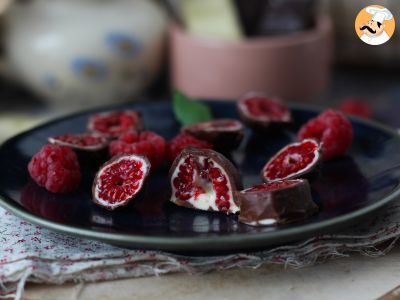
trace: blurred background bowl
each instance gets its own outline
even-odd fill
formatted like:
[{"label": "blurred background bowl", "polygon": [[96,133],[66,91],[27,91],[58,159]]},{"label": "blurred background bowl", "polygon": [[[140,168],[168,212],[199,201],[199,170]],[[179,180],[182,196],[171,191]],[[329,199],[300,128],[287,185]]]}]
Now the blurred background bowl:
[{"label": "blurred background bowl", "polygon": [[190,35],[179,26],[175,24],[170,29],[171,78],[173,87],[195,98],[224,99],[236,99],[244,93],[250,90],[267,91],[271,94],[291,100],[306,100],[322,91],[327,85],[330,78],[332,51],[332,23],[328,17],[319,17],[314,28],[306,31],[278,36],[251,38],[240,41],[225,41],[198,37]]},{"label": "blurred background bowl", "polygon": [[12,74],[11,79],[21,82],[49,104],[69,106],[89,107],[125,101],[140,93],[151,84],[162,66],[167,26],[167,14],[157,2],[145,0],[116,0],[112,1],[78,0],[36,0],[34,1],[14,1],[4,15],[4,39],[5,57],[1,57],[2,65],[0,73]]}]

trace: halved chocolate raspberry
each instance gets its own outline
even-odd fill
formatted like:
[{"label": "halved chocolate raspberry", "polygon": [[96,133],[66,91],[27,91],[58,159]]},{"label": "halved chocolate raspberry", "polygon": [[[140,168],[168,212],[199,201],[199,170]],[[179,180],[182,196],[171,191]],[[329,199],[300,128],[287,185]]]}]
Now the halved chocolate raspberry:
[{"label": "halved chocolate raspberry", "polygon": [[244,135],[244,128],[243,124],[239,121],[234,119],[214,119],[214,120],[198,123],[190,125],[183,127],[181,131],[184,133],[188,133],[200,139],[208,142],[214,145],[214,149],[225,150],[231,150],[237,148],[242,140]]},{"label": "halved chocolate raspberry", "polygon": [[302,220],[312,215],[318,211],[318,207],[312,200],[310,188],[308,181],[303,179],[288,180],[266,183],[252,187],[236,193],[240,202],[240,210],[239,221],[252,226],[269,226],[279,224],[284,224]]},{"label": "halved chocolate raspberry", "polygon": [[172,192],[171,201],[178,205],[201,210],[216,211],[228,213],[235,213],[239,211],[239,205],[234,192],[241,189],[242,185],[240,177],[238,172],[231,162],[221,154],[212,150],[188,147],[182,151],[180,155],[175,160],[170,170],[170,176]]},{"label": "halved chocolate raspberry", "polygon": [[269,97],[262,93],[256,92],[249,92],[244,95],[238,100],[237,105],[238,112],[241,118],[246,125],[255,130],[265,130],[274,125],[284,125],[289,124],[292,120],[291,113],[287,106],[280,100],[276,98]]},{"label": "halved chocolate raspberry", "polygon": [[124,111],[114,111],[96,114],[90,117],[87,127],[88,131],[102,135],[109,138],[116,138],[122,134],[128,131],[133,130],[142,130],[144,126],[140,113],[136,111],[130,110]]},{"label": "halved chocolate raspberry", "polygon": [[313,171],[321,159],[321,148],[319,143],[312,139],[305,139],[303,141],[287,145],[268,161],[261,172],[261,176],[265,182],[278,181],[288,179],[297,178]]},{"label": "halved chocolate raspberry", "polygon": [[109,210],[113,210],[119,207],[127,205],[141,190],[150,171],[150,163],[146,157],[139,155],[121,155],[113,158],[102,166],[98,172],[94,180],[92,190],[93,200],[96,204]]},{"label": "halved chocolate raspberry", "polygon": [[95,134],[90,133],[76,134],[72,134],[68,133],[66,134],[60,135],[48,138],[49,143],[56,145],[67,146],[74,150],[78,156],[80,163],[83,165],[90,162],[97,162],[107,158],[107,150],[109,141],[106,137]]}]

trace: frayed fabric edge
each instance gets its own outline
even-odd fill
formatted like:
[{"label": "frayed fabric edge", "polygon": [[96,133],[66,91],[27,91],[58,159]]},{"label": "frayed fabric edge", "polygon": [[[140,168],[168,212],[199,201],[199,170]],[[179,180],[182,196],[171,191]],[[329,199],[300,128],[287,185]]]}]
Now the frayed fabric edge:
[{"label": "frayed fabric edge", "polygon": [[[136,265],[132,271],[128,270],[133,266],[129,264],[123,265],[116,265],[111,267],[97,270],[100,272],[108,271],[111,269],[118,270],[126,268],[126,272],[113,279],[132,278],[156,276],[160,276],[165,274],[176,273],[201,274],[219,270],[224,270],[236,268],[247,268],[256,269],[264,265],[272,264],[281,265],[285,268],[290,268],[297,269],[309,266],[329,260],[343,257],[347,257],[352,253],[358,253],[362,255],[374,258],[386,255],[394,246],[400,237],[390,237],[378,241],[374,245],[362,246],[351,248],[341,247],[337,246],[329,247],[323,250],[317,248],[315,252],[310,252],[300,260],[296,256],[288,257],[282,262],[276,261],[272,261],[270,257],[263,258],[256,255],[236,254],[224,258],[214,259],[209,262],[202,264],[198,262],[194,262],[192,266],[190,262],[184,264],[175,259],[155,262],[148,261],[142,265]],[[1,295],[0,299],[15,298],[13,299],[20,300],[23,294],[25,286],[27,282],[62,284],[68,282],[93,282],[107,280],[110,278],[91,278],[91,274],[83,272],[78,279],[74,280],[73,276],[78,274],[69,274],[72,276],[58,276],[57,280],[46,280],[36,277],[31,266],[24,271],[20,273],[20,278],[16,284],[15,292],[10,292],[5,295]],[[391,242],[382,249],[378,249],[377,246],[389,241]]]}]

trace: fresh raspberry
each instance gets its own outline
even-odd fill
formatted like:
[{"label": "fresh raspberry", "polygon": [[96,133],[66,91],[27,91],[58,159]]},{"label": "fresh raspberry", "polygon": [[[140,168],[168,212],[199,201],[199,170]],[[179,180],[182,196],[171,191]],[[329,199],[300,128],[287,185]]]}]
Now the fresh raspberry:
[{"label": "fresh raspberry", "polygon": [[188,146],[192,146],[201,149],[212,149],[213,145],[205,141],[199,139],[189,134],[185,133],[181,133],[176,136],[169,142],[168,149],[168,158],[171,162],[175,160],[175,159],[182,151],[182,150]]},{"label": "fresh raspberry", "polygon": [[76,154],[69,147],[56,145],[45,145],[38,153],[33,156],[28,166],[28,170],[33,180],[40,186],[45,188],[49,191],[56,193],[67,193],[76,190],[80,184],[81,178],[80,168]]},{"label": "fresh raspberry", "polygon": [[345,98],[340,102],[339,106],[339,110],[343,112],[344,113],[364,118],[371,118],[373,114],[371,109],[369,105],[364,101],[362,99],[352,98]]},{"label": "fresh raspberry", "polygon": [[353,131],[352,126],[348,119],[341,113],[331,109],[327,109],[316,117],[310,120],[300,128],[298,135],[299,141],[308,138],[312,138],[322,142],[322,146],[323,158],[326,160],[332,159],[345,153],[352,143],[353,135]]},{"label": "fresh raspberry", "polygon": [[157,134],[153,132],[149,131],[144,131],[140,132],[136,131],[131,131],[122,135],[116,140],[111,142],[109,148],[109,152],[111,156],[122,154],[138,154],[145,155],[151,163],[152,168],[156,168],[164,162],[165,158],[166,146],[166,142],[164,138]]}]

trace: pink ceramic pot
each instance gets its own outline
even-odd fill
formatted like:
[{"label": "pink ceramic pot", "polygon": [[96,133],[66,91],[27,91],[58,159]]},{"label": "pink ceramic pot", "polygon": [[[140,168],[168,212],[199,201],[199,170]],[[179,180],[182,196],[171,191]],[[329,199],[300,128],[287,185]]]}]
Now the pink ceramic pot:
[{"label": "pink ceramic pot", "polygon": [[329,81],[332,49],[332,25],[329,17],[321,17],[318,21],[315,29],[285,36],[255,38],[236,42],[227,42],[196,37],[190,35],[174,24],[170,29],[171,43],[171,75],[173,87],[195,98],[224,99],[236,99],[246,91],[262,91],[291,100],[304,100],[322,91]]}]

